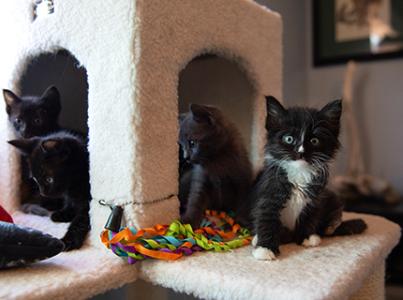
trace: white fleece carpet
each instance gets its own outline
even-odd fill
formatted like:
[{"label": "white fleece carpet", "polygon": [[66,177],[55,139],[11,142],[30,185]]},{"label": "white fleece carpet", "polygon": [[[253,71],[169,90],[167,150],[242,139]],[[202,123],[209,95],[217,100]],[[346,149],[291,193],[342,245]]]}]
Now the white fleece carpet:
[{"label": "white fleece carpet", "polygon": [[277,299],[345,299],[350,297],[361,287],[363,283],[383,262],[400,238],[400,227],[385,219],[375,216],[351,214],[345,214],[346,218],[361,216],[369,223],[369,228],[365,234],[347,237],[325,238],[319,247],[307,249],[293,244],[281,246],[281,255],[278,260],[271,262],[258,261],[251,256],[251,247],[242,248],[230,253],[201,253],[175,262],[149,261],[143,262],[140,268],[140,277],[151,282],[205,299]]},{"label": "white fleece carpet", "polygon": [[[55,257],[25,268],[0,271],[0,299],[84,299],[136,280],[138,276],[153,283],[202,298],[211,299],[344,299],[354,294],[364,282],[383,262],[400,238],[400,226],[380,217],[367,215],[345,214],[346,218],[361,216],[369,223],[369,228],[365,234],[356,236],[331,238],[324,239],[319,247],[307,249],[293,244],[282,246],[279,260],[272,262],[256,261],[251,254],[251,247],[245,247],[229,253],[201,253],[173,262],[150,260],[138,264],[138,268],[129,265],[104,248],[96,248],[87,243],[81,250],[61,254]],[[50,233],[60,238],[66,230],[66,224],[53,224],[46,218],[17,213],[13,215],[16,222]]]},{"label": "white fleece carpet", "polygon": [[[63,253],[44,261],[29,266],[24,268],[18,268],[7,270],[0,270],[0,299],[22,299],[26,300],[33,299],[85,299],[111,289],[120,287],[127,283],[135,281],[138,273],[136,267],[128,265],[105,248],[101,249],[91,246],[88,242],[82,249],[66,253]],[[13,216],[16,223],[26,226],[38,229],[51,234],[59,238],[63,236],[67,228],[67,223],[60,224],[56,224],[52,222],[47,218],[24,214],[17,212]]]}]

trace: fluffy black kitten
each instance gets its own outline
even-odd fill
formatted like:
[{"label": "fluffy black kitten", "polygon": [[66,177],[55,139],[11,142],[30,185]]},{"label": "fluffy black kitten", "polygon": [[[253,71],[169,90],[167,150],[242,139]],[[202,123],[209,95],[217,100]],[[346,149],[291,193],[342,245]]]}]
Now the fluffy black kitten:
[{"label": "fluffy black kitten", "polygon": [[9,143],[17,148],[26,157],[31,175],[38,187],[41,196],[63,202],[62,208],[52,213],[51,219],[56,222],[71,222],[67,232],[62,240],[66,246],[66,251],[80,248],[82,245],[90,228],[89,213],[89,203],[91,198],[89,180],[89,167],[88,154],[85,142],[81,137],[72,134],[66,131],[61,131],[42,137],[36,137],[28,139],[20,139],[9,141]]},{"label": "fluffy black kitten", "polygon": [[265,150],[265,165],[256,180],[253,192],[253,213],[255,237],[253,243],[255,247],[253,254],[255,258],[265,260],[272,260],[279,251],[279,244],[292,241],[305,246],[317,246],[320,242],[320,236],[329,235],[340,235],[360,233],[365,230],[366,224],[361,220],[341,221],[343,206],[342,202],[326,188],[328,180],[328,163],[335,155],[340,145],[338,139],[340,127],[340,119],[342,111],[342,104],[340,100],[333,101],[320,110],[305,108],[294,108],[286,109],[273,97],[266,97],[268,115],[266,120],[267,138],[267,144]]},{"label": "fluffy black kitten", "polygon": [[[10,124],[12,124],[16,138],[28,138],[36,136],[42,136],[59,130],[58,118],[61,110],[60,95],[56,87],[50,85],[41,96],[26,96],[20,97],[9,90],[3,90],[3,94],[6,105],[6,110]],[[53,204],[45,198],[40,196],[36,185],[30,178],[26,160],[22,157],[21,162],[21,182],[20,197],[23,211],[27,213],[32,213],[40,215],[46,215],[47,211],[40,208],[37,204],[49,208],[53,208]]]},{"label": "fluffy black kitten", "polygon": [[56,87],[51,86],[44,92],[42,96],[27,96],[19,97],[9,90],[3,90],[3,94],[6,105],[6,110],[10,122],[13,126],[15,133],[18,138],[28,138],[36,136],[42,136],[56,131],[60,129],[58,122],[59,115],[61,110],[60,95]]},{"label": "fluffy black kitten", "polygon": [[204,214],[205,209],[211,209],[223,211],[234,211],[239,218],[244,212],[240,211],[243,201],[247,200],[247,194],[252,182],[252,170],[248,155],[238,131],[234,125],[226,119],[218,108],[210,106],[191,104],[189,112],[181,116],[179,140],[184,158],[188,165],[181,173],[179,198],[181,203],[182,221],[191,224],[194,229],[199,226]]}]

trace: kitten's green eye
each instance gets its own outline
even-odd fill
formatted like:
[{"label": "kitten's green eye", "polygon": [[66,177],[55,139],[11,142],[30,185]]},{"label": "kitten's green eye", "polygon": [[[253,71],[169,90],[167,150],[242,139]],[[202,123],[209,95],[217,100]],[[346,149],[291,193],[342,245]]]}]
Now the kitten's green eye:
[{"label": "kitten's green eye", "polygon": [[55,181],[54,180],[53,178],[48,176],[48,177],[45,178],[45,180],[47,184],[51,184]]},{"label": "kitten's green eye", "polygon": [[282,139],[284,143],[288,144],[292,144],[294,142],[294,138],[290,135],[284,135]]},{"label": "kitten's green eye", "polygon": [[315,146],[319,145],[320,142],[318,138],[314,137],[316,138],[311,138],[311,141],[310,139],[311,144]]},{"label": "kitten's green eye", "polygon": [[194,140],[191,139],[187,142],[189,143],[189,147],[191,148],[195,147],[196,143]]}]

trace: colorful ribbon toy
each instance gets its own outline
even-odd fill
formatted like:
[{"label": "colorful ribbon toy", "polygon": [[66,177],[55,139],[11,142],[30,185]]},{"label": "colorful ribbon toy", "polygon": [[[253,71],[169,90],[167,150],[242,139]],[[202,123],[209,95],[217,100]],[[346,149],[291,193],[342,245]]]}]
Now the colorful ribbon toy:
[{"label": "colorful ribbon toy", "polygon": [[201,224],[201,228],[195,230],[188,224],[183,224],[179,221],[175,221],[169,225],[157,225],[153,227],[141,229],[129,228],[122,228],[116,232],[113,230],[120,221],[122,211],[120,207],[117,213],[114,206],[114,210],[104,230],[101,234],[101,239],[104,245],[120,257],[127,258],[128,264],[133,264],[144,259],[149,258],[164,260],[175,260],[184,256],[188,256],[199,251],[205,251],[224,252],[250,244],[251,240],[250,234],[248,230],[235,223],[233,218],[226,213],[207,210],[204,219]]}]

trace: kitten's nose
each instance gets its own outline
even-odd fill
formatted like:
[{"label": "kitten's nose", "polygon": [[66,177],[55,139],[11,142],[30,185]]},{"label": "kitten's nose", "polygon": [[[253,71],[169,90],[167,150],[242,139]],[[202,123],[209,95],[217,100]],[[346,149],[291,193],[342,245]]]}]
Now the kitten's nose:
[{"label": "kitten's nose", "polygon": [[39,192],[41,196],[46,197],[46,193],[42,186],[39,186],[38,184],[39,190]]},{"label": "kitten's nose", "polygon": [[303,159],[304,153],[305,151],[303,145],[301,144],[302,145],[297,145],[296,152],[295,150],[296,154],[296,158],[297,160],[299,159]]},{"label": "kitten's nose", "polygon": [[33,134],[32,134],[28,132],[24,132],[22,135],[23,138],[28,139],[33,137]]},{"label": "kitten's nose", "polygon": [[298,154],[303,154],[304,152],[304,147],[302,144],[298,146],[297,150]]},{"label": "kitten's nose", "polygon": [[189,162],[190,158],[189,152],[185,149],[183,149],[183,157],[186,162]]}]

